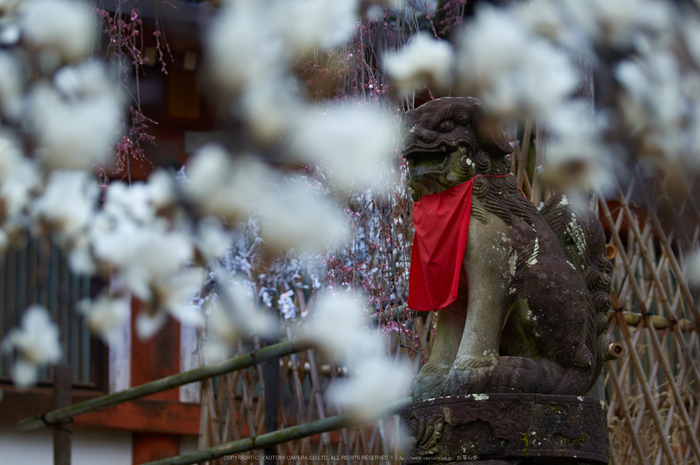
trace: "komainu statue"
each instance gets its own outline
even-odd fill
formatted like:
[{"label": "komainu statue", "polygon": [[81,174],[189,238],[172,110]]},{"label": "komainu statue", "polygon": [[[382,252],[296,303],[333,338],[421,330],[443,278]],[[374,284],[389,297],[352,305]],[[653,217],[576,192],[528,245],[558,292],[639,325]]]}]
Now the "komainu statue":
[{"label": "komainu statue", "polygon": [[416,310],[437,310],[436,337],[431,356],[413,383],[414,401],[444,396],[480,393],[534,393],[584,396],[596,381],[606,355],[611,263],[606,256],[604,231],[595,214],[560,194],[551,198],[540,211],[518,190],[508,155],[512,150],[500,128],[490,123],[479,100],[472,98],[440,98],[408,112],[409,131],[404,142],[403,155],[409,162],[409,184],[413,192],[415,233],[408,306]]}]

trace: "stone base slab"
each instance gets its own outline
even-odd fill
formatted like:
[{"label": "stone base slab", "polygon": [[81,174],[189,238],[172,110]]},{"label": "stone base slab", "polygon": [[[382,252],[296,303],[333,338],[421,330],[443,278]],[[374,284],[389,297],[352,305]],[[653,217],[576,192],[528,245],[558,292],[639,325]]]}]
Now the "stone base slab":
[{"label": "stone base slab", "polygon": [[458,464],[463,463],[491,465],[580,464],[602,465],[608,463],[608,433],[604,401],[586,397],[533,394],[472,394],[464,396],[443,397],[410,404],[401,413],[405,464]]}]

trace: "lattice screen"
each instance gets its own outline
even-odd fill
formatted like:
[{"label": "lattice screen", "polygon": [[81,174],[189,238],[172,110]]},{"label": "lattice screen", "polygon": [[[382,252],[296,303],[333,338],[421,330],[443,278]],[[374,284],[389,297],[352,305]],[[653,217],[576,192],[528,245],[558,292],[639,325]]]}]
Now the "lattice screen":
[{"label": "lattice screen", "polygon": [[[700,352],[697,323],[700,319],[696,305],[698,294],[690,291],[686,278],[686,254],[698,245],[698,212],[692,197],[686,197],[676,208],[670,207],[668,220],[685,218],[685,227],[690,226],[690,235],[681,233],[680,228],[666,229],[658,217],[656,204],[632,205],[631,198],[641,190],[649,188],[632,181],[626,190],[617,189],[617,205],[600,200],[600,208],[611,231],[611,243],[617,247],[613,280],[613,294],[616,310],[610,324],[611,337],[624,344],[628,354],[624,359],[607,365],[606,382],[609,406],[608,416],[613,444],[613,463],[700,463],[700,448],[698,444],[698,426],[700,415],[698,407]],[[663,194],[663,184],[657,184],[656,188]]]}]

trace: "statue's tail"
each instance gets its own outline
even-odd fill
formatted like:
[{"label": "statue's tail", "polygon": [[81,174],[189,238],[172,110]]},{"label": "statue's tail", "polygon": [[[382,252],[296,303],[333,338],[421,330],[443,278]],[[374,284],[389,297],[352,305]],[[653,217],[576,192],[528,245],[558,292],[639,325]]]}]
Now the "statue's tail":
[{"label": "statue's tail", "polygon": [[603,228],[597,216],[587,208],[576,205],[563,194],[557,194],[548,200],[541,210],[541,214],[563,244],[569,261],[584,277],[590,295],[589,328],[586,344],[592,353],[597,372],[604,361],[608,346],[607,332],[608,324],[607,313],[612,307],[610,296],[612,262],[607,258],[605,236]]}]

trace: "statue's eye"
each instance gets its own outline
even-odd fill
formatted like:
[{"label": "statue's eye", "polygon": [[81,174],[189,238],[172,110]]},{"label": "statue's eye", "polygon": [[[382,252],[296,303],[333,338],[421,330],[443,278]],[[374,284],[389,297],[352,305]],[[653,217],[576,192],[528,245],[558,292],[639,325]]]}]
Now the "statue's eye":
[{"label": "statue's eye", "polygon": [[454,122],[451,120],[445,120],[440,123],[439,130],[442,132],[449,132],[453,130],[455,126],[454,127]]}]

